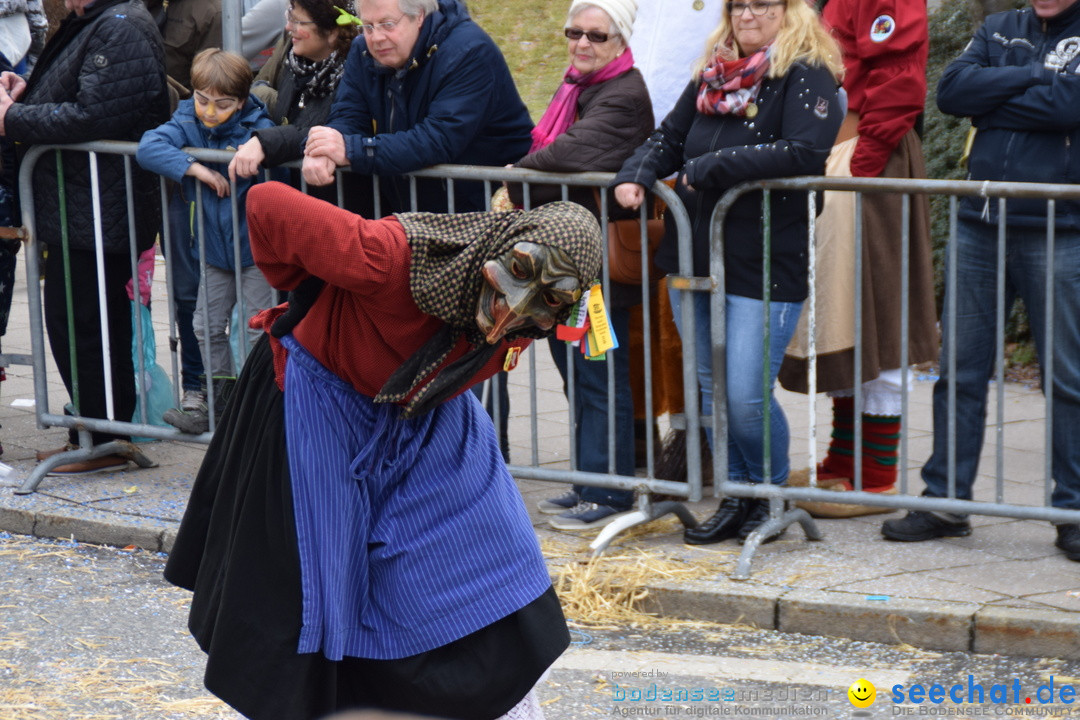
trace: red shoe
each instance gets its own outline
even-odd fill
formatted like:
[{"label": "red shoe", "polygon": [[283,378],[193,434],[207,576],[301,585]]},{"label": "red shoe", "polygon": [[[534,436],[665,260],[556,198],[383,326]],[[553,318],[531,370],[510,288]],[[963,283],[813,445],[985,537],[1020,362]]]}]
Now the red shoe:
[{"label": "red shoe", "polygon": [[67,443],[64,446],[50,450],[38,451],[35,453],[36,461],[41,462],[60,453],[78,449],[78,446]]},{"label": "red shoe", "polygon": [[58,466],[47,473],[48,476],[69,476],[103,472],[126,470],[129,463],[128,459],[118,455],[111,454],[101,457],[79,461]]}]

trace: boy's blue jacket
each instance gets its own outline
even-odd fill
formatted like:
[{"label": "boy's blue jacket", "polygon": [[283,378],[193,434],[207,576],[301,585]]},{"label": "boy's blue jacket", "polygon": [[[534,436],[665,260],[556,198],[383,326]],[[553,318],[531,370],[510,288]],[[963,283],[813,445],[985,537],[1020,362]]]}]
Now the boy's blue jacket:
[{"label": "boy's blue jacket", "polygon": [[[182,100],[170,120],[143,135],[139,143],[136,159],[143,168],[175,181],[181,182],[184,196],[190,204],[193,236],[198,237],[198,223],[194,213],[197,186],[201,184],[206,260],[210,266],[230,271],[234,270],[232,197],[219,198],[211,188],[185,173],[196,159],[182,148],[189,147],[212,149],[235,149],[250,138],[255,130],[274,126],[263,104],[255,95],[249,95],[243,107],[224,123],[214,128],[206,128],[196,116],[192,99]],[[248,267],[254,264],[248,240],[245,206],[246,194],[256,178],[237,179],[235,200],[238,215],[241,267]],[[228,178],[227,163],[202,163]],[[198,243],[191,250],[198,257]]]}]

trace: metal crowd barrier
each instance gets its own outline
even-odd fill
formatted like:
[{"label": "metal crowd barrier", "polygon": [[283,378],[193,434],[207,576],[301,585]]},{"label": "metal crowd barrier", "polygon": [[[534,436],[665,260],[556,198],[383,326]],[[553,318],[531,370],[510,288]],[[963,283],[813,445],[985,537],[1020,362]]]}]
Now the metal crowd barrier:
[{"label": "metal crowd barrier", "polygon": [[[30,329],[33,354],[35,404],[38,427],[76,428],[80,437],[80,448],[50,457],[38,464],[17,492],[21,494],[33,492],[51,469],[59,465],[116,453],[145,466],[154,464],[132,443],[116,441],[93,447],[89,432],[94,431],[165,440],[179,440],[209,443],[213,433],[213,390],[208,388],[211,430],[200,435],[187,435],[174,428],[148,422],[146,388],[137,383],[142,415],[133,419],[115,418],[111,394],[107,392],[107,419],[86,417],[70,406],[61,414],[49,407],[47,357],[39,279],[40,271],[32,181],[33,166],[49,152],[89,152],[93,173],[98,154],[124,155],[128,209],[133,206],[132,165],[137,144],[122,142],[95,142],[73,145],[35,146],[25,155],[20,174],[23,220],[29,238],[25,258],[29,295]],[[621,530],[675,512],[685,524],[694,525],[694,518],[680,501],[652,502],[652,493],[693,500],[701,499],[701,458],[698,443],[688,443],[687,482],[677,482],[655,478],[653,422],[646,422],[648,457],[644,477],[619,476],[614,470],[615,445],[628,439],[617,437],[614,429],[615,375],[613,362],[608,358],[608,421],[609,473],[579,472],[570,437],[570,470],[544,468],[539,456],[536,344],[527,352],[530,392],[531,462],[509,467],[515,477],[638,491],[637,510],[608,527],[592,546],[600,553]],[[510,168],[441,165],[411,174],[408,179],[411,207],[417,207],[417,179],[432,178],[444,181],[449,210],[455,210],[455,185],[467,182],[482,182],[489,208],[492,193],[504,181],[520,183],[527,200],[531,184],[560,185],[564,200],[572,187],[606,188],[614,176],[609,173],[557,174]],[[174,251],[168,216],[169,193],[163,178],[160,192],[163,220],[160,241],[165,252],[171,365],[171,396],[177,406],[181,392],[172,270]],[[685,346],[682,374],[686,412],[682,425],[696,438],[700,424],[698,416],[694,348],[691,343]],[[678,232],[681,257],[690,256],[689,218],[673,190],[659,182],[652,190],[665,204]],[[655,324],[649,314],[650,281],[642,283],[646,419],[653,417],[651,336]],[[603,284],[604,296],[611,298],[607,250],[608,197],[601,192],[602,227],[605,234]],[[227,162],[232,152],[187,148],[200,161]],[[109,352],[131,352],[130,348],[108,348],[107,332],[102,332],[106,388],[112,387]],[[129,223],[131,275],[137,288],[137,259],[134,221]],[[574,365],[568,362],[569,428],[574,427]],[[201,192],[210,192],[199,183],[196,199],[198,237],[202,238]],[[374,177],[372,187],[375,215],[380,214],[380,181]],[[96,263],[100,279],[104,262],[99,229]],[[105,301],[99,282],[99,317],[106,318]],[[642,253],[642,277],[649,279],[649,257]],[[146,377],[140,352],[135,369],[138,378]],[[135,323],[135,344],[142,348],[141,324]],[[338,205],[344,205],[343,183],[338,182]],[[205,246],[199,240],[200,264],[205,262]],[[238,231],[234,187],[234,238]],[[501,423],[496,393],[495,424]],[[239,246],[233,255],[239,268]],[[693,316],[684,319],[692,331]],[[92,268],[74,268],[78,272],[92,272]],[[689,274],[689,266],[684,260],[683,274]],[[246,355],[246,344],[242,344],[241,359]],[[646,209],[643,205],[640,218],[645,219]]]},{"label": "metal crowd barrier", "polygon": [[[543,466],[539,449],[536,343],[528,353],[530,435],[532,439],[529,463],[509,465],[514,477],[637,491],[637,510],[605,528],[591,545],[598,554],[625,529],[673,512],[689,527],[696,522],[679,499],[698,500],[702,497],[702,459],[697,439],[702,423],[710,423],[716,439],[712,463],[715,495],[769,498],[772,517],[745,544],[733,577],[745,580],[761,538],[798,521],[810,539],[822,537],[806,511],[786,508],[786,502],[804,500],[1066,522],[1080,522],[1080,512],[1049,507],[1051,479],[1049,453],[1044,461],[1045,505],[1025,506],[1004,503],[1002,445],[998,442],[996,502],[976,502],[956,499],[954,467],[950,468],[948,499],[910,496],[906,476],[901,472],[899,496],[861,491],[861,427],[855,423],[855,492],[838,493],[811,486],[795,488],[727,482],[726,416],[700,417],[694,342],[683,343],[682,372],[685,412],[670,418],[670,427],[687,430],[685,483],[655,477],[653,413],[651,334],[656,326],[649,309],[650,282],[642,283],[647,466],[634,477],[619,475],[614,468],[617,438],[614,423],[614,364],[608,359],[608,473],[576,471],[577,462],[569,432],[570,470]],[[811,234],[813,238],[817,189],[871,193],[890,192],[904,195],[904,221],[899,231],[904,255],[901,325],[905,329],[901,355],[907,359],[908,195],[952,195],[951,235],[955,235],[956,196],[996,197],[1003,207],[1008,198],[1046,198],[1050,218],[1056,200],[1080,198],[1080,188],[1072,185],[812,177],[753,182],[733,188],[719,201],[712,216],[712,258],[709,278],[693,276],[689,217],[672,189],[658,182],[652,190],[666,205],[678,233],[679,273],[668,277],[669,286],[683,292],[686,300],[692,292],[710,292],[712,309],[714,408],[726,405],[724,370],[724,302],[723,229],[725,216],[737,199],[748,192],[763,191],[763,218],[768,229],[771,190],[807,191]],[[24,257],[27,273],[37,426],[78,429],[81,448],[51,457],[38,465],[17,492],[32,493],[50,469],[64,463],[118,453],[144,466],[153,464],[133,443],[114,442],[92,447],[90,430],[165,440],[209,442],[213,431],[194,436],[147,422],[145,415],[131,420],[115,418],[110,404],[107,420],[51,411],[49,406],[46,355],[31,174],[35,163],[45,154],[63,150],[89,152],[93,168],[95,155],[109,153],[125,156],[127,199],[131,208],[134,143],[98,142],[64,146],[35,146],[26,154],[19,177],[28,250]],[[573,187],[605,188],[614,177],[608,173],[555,174],[512,168],[443,165],[412,173],[408,181],[412,207],[417,207],[417,178],[443,180],[450,212],[454,212],[456,183],[481,182],[488,199],[502,181],[521,183],[525,198],[531,185],[560,185],[563,199]],[[180,391],[173,289],[167,282],[173,400],[178,400]],[[810,468],[816,465],[814,378],[814,351],[810,352]],[[1001,437],[1003,423],[1003,343],[998,341],[997,432]],[[899,468],[907,468],[908,389],[902,388],[902,428]],[[608,198],[601,193],[602,227],[605,233],[603,289],[610,298],[607,249]],[[861,415],[861,347],[855,344],[855,414]],[[568,362],[568,428],[574,427],[574,365]],[[682,302],[682,321],[686,337],[693,337],[695,319],[691,302]],[[231,152],[189,149],[201,161],[227,162]],[[861,338],[861,282],[854,282],[856,337]],[[855,277],[861,277],[861,226],[856,219]],[[173,241],[166,218],[161,237],[168,268]],[[131,278],[137,277],[134,226],[130,224]],[[1052,396],[1047,396],[1046,448],[1050,445]],[[373,178],[373,204],[379,214],[380,182]],[[1052,386],[1053,368],[1049,362],[1044,371],[1044,387]],[[1003,338],[1004,308],[998,307],[998,339]],[[168,193],[162,180],[163,214],[167,212]],[[139,385],[140,407],[146,408],[146,390]],[[103,262],[99,239],[96,269],[100,274]],[[135,323],[135,340],[142,347],[141,326]],[[654,503],[653,493],[677,498]],[[813,294],[806,304],[813,327]],[[643,255],[642,275],[648,279],[648,259]],[[1000,228],[999,257],[1003,251],[1004,228]],[[136,376],[145,377],[140,354]],[[955,418],[949,426],[953,444],[956,436]],[[494,419],[501,423],[496,393]],[[338,205],[345,200],[338,182]],[[1048,226],[1048,240],[1052,243],[1053,225]],[[105,362],[107,385],[113,382]],[[98,297],[102,315],[105,300]],[[951,334],[943,342],[956,343]]]},{"label": "metal crowd barrier", "polygon": [[[948,498],[935,498],[910,495],[906,476],[908,449],[908,382],[902,383],[902,429],[899,453],[899,492],[896,496],[862,491],[861,423],[855,422],[854,491],[840,493],[816,487],[817,443],[815,435],[815,351],[811,345],[808,371],[810,432],[808,458],[812,478],[809,488],[729,482],[727,478],[727,419],[722,412],[701,420],[711,423],[716,439],[713,461],[714,488],[718,495],[770,499],[770,519],[747,539],[731,578],[748,580],[753,556],[762,539],[798,521],[809,540],[821,539],[821,532],[805,510],[786,507],[786,501],[809,501],[876,506],[904,510],[986,515],[1067,523],[1080,522],[1080,511],[1051,507],[1052,393],[1044,393],[1046,409],[1044,457],[1044,503],[1041,507],[1004,503],[1003,429],[1004,425],[1004,324],[1008,308],[1004,308],[1005,236],[1005,206],[1009,199],[1030,198],[1047,200],[1047,244],[1052,256],[1054,237],[1054,202],[1080,199],[1080,189],[1077,185],[899,179],[803,177],[746,183],[729,190],[716,205],[711,222],[711,255],[710,278],[683,277],[675,280],[685,292],[700,291],[711,293],[711,324],[713,343],[713,407],[726,406],[723,242],[725,218],[735,202],[746,193],[762,191],[765,248],[769,248],[771,191],[806,191],[810,221],[810,294],[803,311],[809,314],[810,340],[814,338],[814,285],[813,281],[816,190],[852,191],[856,193],[854,299],[855,329],[855,418],[862,415],[862,251],[861,198],[863,193],[902,193],[903,221],[898,231],[903,257],[901,298],[902,368],[908,365],[909,260],[910,196],[914,194],[950,196],[949,270],[946,288],[955,288],[957,197],[995,198],[999,204],[998,241],[996,417],[993,422],[997,438],[995,502],[957,499],[955,489],[956,385],[949,386],[948,405],[949,452]],[[1042,370],[1043,388],[1053,388],[1053,351],[1048,349]],[[768,401],[766,397],[764,476],[770,478]],[[1047,268],[1046,303],[1053,308],[1053,262]],[[945,347],[956,348],[955,321],[942,341]],[[1047,347],[1053,348],[1052,311],[1048,311],[1046,325]],[[949,352],[949,376],[955,378],[955,352]],[[768,287],[769,253],[765,251],[763,269]],[[768,296],[764,316],[766,349],[768,341]],[[955,317],[955,302],[950,302],[943,311]]]}]

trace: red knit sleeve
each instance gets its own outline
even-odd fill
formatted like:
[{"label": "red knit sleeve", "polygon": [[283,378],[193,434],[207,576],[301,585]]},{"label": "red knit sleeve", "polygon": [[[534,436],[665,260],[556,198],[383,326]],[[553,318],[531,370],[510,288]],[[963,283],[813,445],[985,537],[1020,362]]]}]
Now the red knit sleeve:
[{"label": "red knit sleeve", "polygon": [[300,192],[282,183],[268,182],[253,186],[246,197],[250,244],[254,259],[272,286],[282,290],[291,290],[312,274],[332,285],[362,295],[380,291],[389,274],[397,274],[402,263],[408,263],[409,251],[404,231],[397,219],[370,220]]},{"label": "red knit sleeve", "polygon": [[899,140],[912,129],[919,114],[923,111],[926,93],[926,62],[928,46],[928,30],[925,0],[862,0],[857,2],[852,36],[853,46],[844,48],[847,64],[858,64],[865,92],[859,107],[853,107],[860,115],[858,130],[859,137],[851,164],[852,176],[874,177],[880,175]]}]

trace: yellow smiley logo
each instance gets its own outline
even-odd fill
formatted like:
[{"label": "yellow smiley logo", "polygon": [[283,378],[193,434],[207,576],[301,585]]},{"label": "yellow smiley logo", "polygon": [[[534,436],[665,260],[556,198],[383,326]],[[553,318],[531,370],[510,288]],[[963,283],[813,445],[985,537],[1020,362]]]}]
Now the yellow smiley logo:
[{"label": "yellow smiley logo", "polygon": [[852,705],[858,708],[866,708],[873,704],[876,698],[876,690],[873,684],[866,679],[860,678],[848,688],[848,698]]}]

